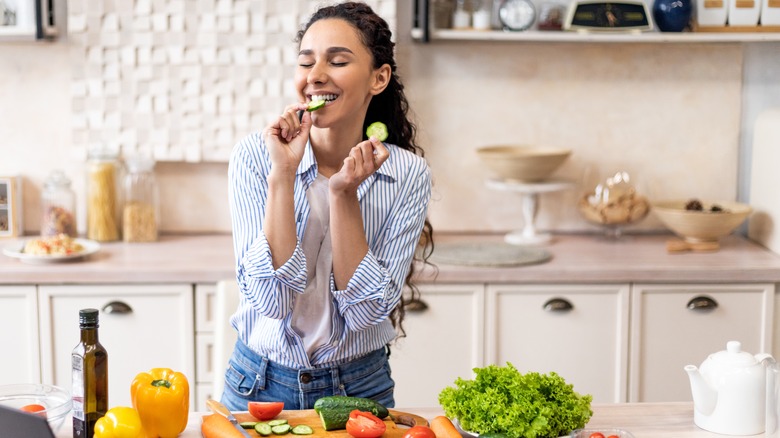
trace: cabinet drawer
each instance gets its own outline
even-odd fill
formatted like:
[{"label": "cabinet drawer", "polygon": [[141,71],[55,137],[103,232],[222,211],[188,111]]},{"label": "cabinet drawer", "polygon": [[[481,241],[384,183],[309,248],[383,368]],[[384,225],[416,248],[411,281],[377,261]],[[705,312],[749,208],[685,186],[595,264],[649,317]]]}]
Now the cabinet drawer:
[{"label": "cabinet drawer", "polygon": [[[99,325],[99,340],[108,352],[109,374],[109,406],[130,405],[130,384],[137,373],[156,367],[166,367],[183,372],[194,386],[194,335],[192,285],[108,285],[40,286],[41,341],[43,381],[71,389],[71,377],[70,354],[79,340],[78,315],[80,308],[100,308]],[[108,303],[124,302],[132,310],[126,313],[112,312]]]},{"label": "cabinet drawer", "polygon": [[216,284],[197,284],[195,287],[195,326],[197,332],[214,332],[214,323],[216,304]]},{"label": "cabinet drawer", "polygon": [[[493,285],[487,289],[486,350],[488,363],[503,365],[509,362],[522,372],[533,371],[543,373],[554,371],[571,383],[577,392],[591,394],[596,402],[620,402],[626,399],[627,378],[629,291],[629,285]],[[568,303],[572,308],[554,310],[555,304]]]},{"label": "cabinet drawer", "polygon": [[209,383],[213,382],[214,376],[213,355],[214,357],[214,335],[210,333],[198,333],[195,338],[196,340],[196,381],[202,383]]},{"label": "cabinet drawer", "polygon": [[[752,353],[771,352],[771,318],[774,300],[774,284],[658,285],[635,284],[632,291],[631,387],[629,401],[638,402],[692,401],[689,380],[682,367],[688,364],[700,365],[709,354],[725,349],[727,341],[740,340],[744,350]],[[697,310],[688,309],[693,299],[707,296],[717,307]]]},{"label": "cabinet drawer", "polygon": [[438,406],[438,393],[446,387],[453,385],[457,377],[472,378],[472,369],[481,365],[483,360],[482,345],[483,331],[482,322],[484,289],[483,285],[420,285],[422,300],[429,306],[426,310],[418,312],[407,312],[403,323],[407,337],[399,339],[391,347],[390,363],[395,384],[395,406]]},{"label": "cabinet drawer", "polygon": [[39,340],[38,327],[37,295],[35,286],[0,286],[0,334],[0,349],[6,359],[0,362],[0,384],[40,383],[40,365],[38,344]]}]

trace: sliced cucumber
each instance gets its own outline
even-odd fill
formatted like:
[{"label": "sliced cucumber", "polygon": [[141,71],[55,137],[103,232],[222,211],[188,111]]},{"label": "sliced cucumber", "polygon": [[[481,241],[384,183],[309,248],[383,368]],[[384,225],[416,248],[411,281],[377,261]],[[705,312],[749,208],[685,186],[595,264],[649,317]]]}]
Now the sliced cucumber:
[{"label": "sliced cucumber", "polygon": [[254,428],[258,423],[259,422],[251,421],[245,421],[247,422],[242,422],[239,424],[242,428],[247,429],[254,429]]},{"label": "sliced cucumber", "polygon": [[276,425],[271,427],[271,430],[273,434],[278,435],[283,435],[288,433],[292,430],[290,425],[285,423],[285,424]]},{"label": "sliced cucumber", "polygon": [[380,141],[386,141],[389,135],[387,126],[381,122],[373,122],[368,126],[366,130],[366,134],[369,138],[373,136]]},{"label": "sliced cucumber", "polygon": [[268,423],[260,422],[254,426],[254,429],[259,435],[264,436],[270,436],[272,433],[272,428]]},{"label": "sliced cucumber", "polygon": [[277,426],[281,425],[288,424],[288,420],[286,419],[276,419],[268,421],[268,424],[273,427],[273,426]]},{"label": "sliced cucumber", "polygon": [[292,428],[291,433],[297,435],[309,435],[313,434],[313,430],[310,426],[302,424],[296,426]]},{"label": "sliced cucumber", "polygon": [[313,100],[309,102],[306,110],[310,112],[316,111],[316,110],[320,109],[325,106],[326,102],[325,100]]}]

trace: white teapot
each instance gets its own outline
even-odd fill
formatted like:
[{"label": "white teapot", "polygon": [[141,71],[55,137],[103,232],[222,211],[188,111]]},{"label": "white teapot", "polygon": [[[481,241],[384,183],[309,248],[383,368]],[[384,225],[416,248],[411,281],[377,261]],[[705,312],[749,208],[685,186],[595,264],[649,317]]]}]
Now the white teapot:
[{"label": "white teapot", "polygon": [[766,382],[767,364],[772,357],[767,354],[759,354],[755,355],[742,351],[741,343],[737,341],[729,341],[725,351],[720,351],[709,355],[699,368],[693,365],[683,367],[689,376],[694,404],[694,422],[698,427],[716,433],[730,435],[752,435],[764,432],[765,426],[767,380]]}]

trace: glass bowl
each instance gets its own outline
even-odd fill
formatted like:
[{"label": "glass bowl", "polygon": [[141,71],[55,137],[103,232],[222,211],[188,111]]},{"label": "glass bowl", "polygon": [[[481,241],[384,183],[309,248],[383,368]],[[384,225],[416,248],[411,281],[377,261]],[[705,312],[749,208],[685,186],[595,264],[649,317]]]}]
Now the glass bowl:
[{"label": "glass bowl", "polygon": [[41,405],[46,409],[35,413],[46,418],[52,431],[56,432],[69,414],[72,408],[72,401],[70,393],[66,390],[56,386],[44,384],[12,384],[8,385],[0,385],[0,402],[3,406],[20,409],[26,405],[37,404]]},{"label": "glass bowl", "polygon": [[592,434],[597,433],[601,433],[606,438],[612,437],[625,438],[634,438],[634,435],[627,431],[622,429],[597,429],[593,428],[591,429],[578,429],[571,432],[570,437],[573,438],[590,438]]}]

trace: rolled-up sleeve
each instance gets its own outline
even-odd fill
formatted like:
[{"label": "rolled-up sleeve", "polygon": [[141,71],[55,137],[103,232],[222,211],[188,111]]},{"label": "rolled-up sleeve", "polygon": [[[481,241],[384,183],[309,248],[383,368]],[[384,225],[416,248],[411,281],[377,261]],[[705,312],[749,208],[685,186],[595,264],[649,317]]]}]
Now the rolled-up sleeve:
[{"label": "rolled-up sleeve", "polygon": [[247,301],[261,314],[269,318],[278,319],[284,318],[292,310],[294,293],[303,293],[306,285],[306,260],[302,250],[298,244],[291,257],[277,269],[273,268],[271,250],[262,228],[267,197],[267,187],[266,176],[270,167],[260,136],[256,134],[246,138],[234,148],[229,165],[229,197],[233,235],[237,281]]},{"label": "rolled-up sleeve", "polygon": [[[370,191],[371,195],[361,200],[362,204],[375,204],[360,206],[364,214],[364,224],[369,240],[369,250],[348,282],[344,290],[335,290],[335,280],[331,277],[331,291],[349,330],[358,331],[386,320],[400,302],[405,280],[410,268],[421,232],[424,225],[431,196],[431,175],[429,167],[420,157],[404,153],[398,158],[407,166],[405,175],[392,182],[376,181]],[[371,214],[378,211],[387,211],[387,216]]]}]

